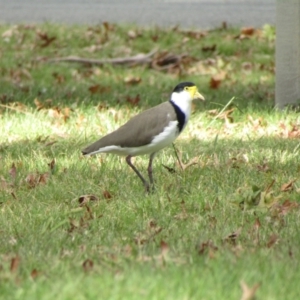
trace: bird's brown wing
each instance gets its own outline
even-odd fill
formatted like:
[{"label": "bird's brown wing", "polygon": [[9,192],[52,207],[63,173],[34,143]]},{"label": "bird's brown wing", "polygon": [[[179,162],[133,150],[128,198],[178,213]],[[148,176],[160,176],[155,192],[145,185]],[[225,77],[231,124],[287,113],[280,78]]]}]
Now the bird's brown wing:
[{"label": "bird's brown wing", "polygon": [[126,123],[118,129],[100,139],[83,150],[82,153],[86,155],[87,154],[94,152],[104,147],[113,145],[123,147],[137,147],[146,145],[150,143],[155,136],[162,132],[164,127],[168,125],[170,121],[174,121],[177,120],[176,114],[174,109],[170,102],[165,102],[161,104],[145,111],[137,115],[131,119]]}]

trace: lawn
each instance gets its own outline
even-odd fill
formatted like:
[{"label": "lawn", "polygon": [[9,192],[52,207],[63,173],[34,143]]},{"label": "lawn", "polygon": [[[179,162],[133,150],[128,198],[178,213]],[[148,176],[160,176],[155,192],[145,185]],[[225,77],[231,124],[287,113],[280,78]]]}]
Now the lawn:
[{"label": "lawn", "polygon": [[[0,299],[243,299],[297,299],[299,294],[300,212],[299,152],[300,124],[299,114],[291,110],[279,111],[274,110],[274,28],[267,25],[262,28],[227,28],[226,24],[211,31],[135,27],[104,23],[91,27],[48,24],[36,25],[0,26],[0,132]],[[173,145],[161,151],[154,160],[155,193],[146,194],[138,178],[126,164],[123,157],[105,154],[86,158],[79,151],[92,142],[115,129],[137,113],[167,100],[173,88],[181,81],[193,81],[206,99],[205,103],[195,101],[191,118],[185,130]],[[114,65],[108,59],[132,57],[152,52],[145,63]],[[147,166],[147,157],[137,157],[134,164],[145,174]],[[107,60],[104,64],[92,64],[86,59]],[[68,61],[69,56],[82,58],[83,62]],[[185,166],[180,167],[179,158]]]}]

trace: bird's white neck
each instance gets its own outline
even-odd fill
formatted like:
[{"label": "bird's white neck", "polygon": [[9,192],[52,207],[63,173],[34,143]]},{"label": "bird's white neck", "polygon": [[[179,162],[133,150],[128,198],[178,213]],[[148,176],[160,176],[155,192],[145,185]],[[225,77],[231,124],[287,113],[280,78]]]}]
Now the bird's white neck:
[{"label": "bird's white neck", "polygon": [[174,103],[185,115],[186,119],[186,122],[189,118],[191,113],[192,100],[190,94],[191,93],[185,92],[178,93],[174,92],[171,95],[170,101]]}]

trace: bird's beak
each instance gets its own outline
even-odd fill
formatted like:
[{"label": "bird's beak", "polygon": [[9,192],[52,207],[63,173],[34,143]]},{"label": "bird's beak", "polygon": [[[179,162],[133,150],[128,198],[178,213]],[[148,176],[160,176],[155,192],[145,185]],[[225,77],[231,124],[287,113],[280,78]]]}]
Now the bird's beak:
[{"label": "bird's beak", "polygon": [[194,94],[193,100],[194,98],[194,100],[198,99],[202,101],[206,101],[205,100],[204,96],[199,93],[197,89]]}]

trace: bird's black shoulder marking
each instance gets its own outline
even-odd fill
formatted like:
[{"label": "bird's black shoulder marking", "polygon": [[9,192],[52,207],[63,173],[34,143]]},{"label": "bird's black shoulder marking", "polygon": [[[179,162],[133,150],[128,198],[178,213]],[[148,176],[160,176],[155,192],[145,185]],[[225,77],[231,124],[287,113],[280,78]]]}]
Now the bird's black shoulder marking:
[{"label": "bird's black shoulder marking", "polygon": [[185,124],[186,117],[184,113],[182,111],[174,102],[170,101],[170,102],[174,109],[177,117],[178,123],[179,134],[181,132]]}]

